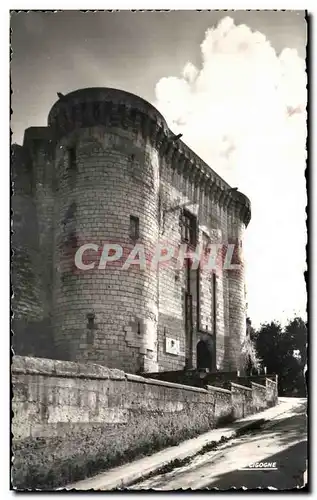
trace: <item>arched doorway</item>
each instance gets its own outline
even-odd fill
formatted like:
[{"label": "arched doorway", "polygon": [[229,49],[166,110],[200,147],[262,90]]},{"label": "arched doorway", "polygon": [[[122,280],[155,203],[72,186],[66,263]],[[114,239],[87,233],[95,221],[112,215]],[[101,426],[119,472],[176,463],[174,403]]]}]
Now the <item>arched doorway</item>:
[{"label": "arched doorway", "polygon": [[197,368],[199,370],[208,370],[209,372],[213,371],[214,365],[213,367],[214,362],[213,349],[213,344],[211,336],[207,334],[203,334],[200,339],[196,346],[196,350]]}]

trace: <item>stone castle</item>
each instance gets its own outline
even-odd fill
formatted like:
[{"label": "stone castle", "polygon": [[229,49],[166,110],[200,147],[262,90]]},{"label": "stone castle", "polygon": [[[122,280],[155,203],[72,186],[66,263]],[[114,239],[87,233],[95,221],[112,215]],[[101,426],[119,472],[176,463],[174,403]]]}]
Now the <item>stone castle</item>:
[{"label": "stone castle", "polygon": [[[12,224],[13,348],[16,354],[82,362],[88,361],[134,373],[178,370],[197,367],[197,345],[202,337],[211,352],[210,370],[241,370],[241,346],[246,330],[246,305],[242,248],[243,233],[250,220],[250,202],[242,193],[232,188],[175,135],[169,129],[162,115],[151,105],[139,97],[120,90],[105,88],[88,88],[61,95],[48,114],[48,127],[30,127],[25,131],[23,146],[12,145]],[[74,256],[82,245],[93,244],[101,248],[105,243],[120,244],[127,254],[138,244],[143,244],[148,255],[152,255],[158,242],[177,248],[185,242],[191,249],[202,243],[206,252],[208,244],[219,243],[221,259],[228,243],[235,244],[234,260],[240,264],[239,269],[225,269],[221,266],[214,272],[191,266],[188,258],[180,270],[170,263],[157,268],[132,266],[124,270],[114,263],[101,270],[93,260],[101,255],[91,249],[85,253],[92,259],[86,270],[78,270],[74,264]]]}]

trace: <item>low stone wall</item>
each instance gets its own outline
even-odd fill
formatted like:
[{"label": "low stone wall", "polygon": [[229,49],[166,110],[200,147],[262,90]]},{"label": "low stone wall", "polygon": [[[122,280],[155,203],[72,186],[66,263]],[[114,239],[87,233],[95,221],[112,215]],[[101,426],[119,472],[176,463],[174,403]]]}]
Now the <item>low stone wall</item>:
[{"label": "low stone wall", "polygon": [[214,388],[210,390],[144,378],[94,364],[84,364],[46,359],[14,356],[12,367],[12,376],[13,392],[12,409],[14,413],[12,428],[14,439],[22,439],[29,436],[38,437],[58,435],[75,426],[89,426],[99,424],[126,424],[133,414],[140,414],[157,412],[170,413],[193,413],[208,414],[213,419],[231,415],[230,393]]},{"label": "low stone wall", "polygon": [[269,378],[267,378],[266,381],[266,399],[267,407],[275,406],[277,404],[278,400],[278,390],[277,377],[275,381]]},{"label": "low stone wall", "polygon": [[209,386],[205,389],[127,374],[121,371],[93,364],[84,364],[40,358],[16,356],[13,358],[12,371],[13,394],[12,407],[14,414],[12,425],[14,440],[31,436],[38,437],[55,435],[63,432],[70,426],[88,426],[94,424],[125,424],[133,414],[154,412],[173,413],[207,413],[215,420],[227,417],[233,412],[236,419],[273,405],[277,403],[277,383],[266,378],[266,387],[252,382],[252,389],[232,382],[230,390]]},{"label": "low stone wall", "polygon": [[251,381],[265,386],[267,378],[277,382],[277,375],[267,375],[263,374],[259,375],[243,376],[238,376],[238,371],[207,373],[200,373],[195,369],[190,370],[183,370],[163,372],[145,373],[141,375],[147,378],[156,379],[171,382],[175,382],[191,386],[204,387],[208,385],[228,389],[230,390],[231,382],[234,382],[240,385],[246,386],[251,388]]},{"label": "low stone wall", "polygon": [[231,391],[224,389],[216,387],[211,386],[207,386],[208,392],[213,394],[214,402],[214,418],[216,423],[225,422],[233,418],[232,412],[232,408]]},{"label": "low stone wall", "polygon": [[261,385],[254,382],[251,382],[254,411],[259,412],[263,410],[267,407],[266,394],[266,386]]},{"label": "low stone wall", "polygon": [[252,389],[235,383],[231,383],[231,393],[232,401],[233,415],[235,419],[242,418],[255,412],[253,405]]},{"label": "low stone wall", "polygon": [[254,385],[251,389],[232,382],[230,390],[214,386],[194,387],[129,374],[97,365],[18,356],[14,356],[12,366],[12,385],[13,390],[12,409],[14,414],[12,423],[15,484],[25,488],[37,488],[40,483],[50,487],[75,481],[111,466],[118,465],[137,457],[177,443],[241,417],[251,414],[277,401],[277,391],[273,381],[268,381],[265,386]]}]

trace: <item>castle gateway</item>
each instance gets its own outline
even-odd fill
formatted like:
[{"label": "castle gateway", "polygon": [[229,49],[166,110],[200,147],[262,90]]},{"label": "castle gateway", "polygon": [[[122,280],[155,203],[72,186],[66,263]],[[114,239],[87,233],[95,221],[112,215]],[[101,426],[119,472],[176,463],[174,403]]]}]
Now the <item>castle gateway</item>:
[{"label": "castle gateway", "polygon": [[[12,199],[13,219],[13,347],[16,354],[80,361],[89,361],[133,373],[194,368],[200,365],[211,370],[233,370],[241,368],[241,344],[245,335],[246,309],[242,245],[243,233],[250,220],[250,202],[243,194],[232,188],[170,131],[162,115],[152,106],[141,98],[119,90],[104,88],[89,88],[75,91],[59,98],[49,113],[47,127],[30,127],[25,132],[23,146],[14,145],[12,149],[12,167],[14,195]],[[75,256],[84,245],[102,249],[107,245],[121,248],[123,261],[137,245],[143,248],[147,260],[152,258],[158,245],[176,250],[168,261],[156,267],[132,265],[123,267],[117,258],[103,268],[98,265],[87,265],[84,270],[75,265]],[[208,266],[194,265],[190,255],[199,245],[208,255],[208,246],[219,246],[218,266],[210,270]],[[220,265],[229,244],[234,246],[232,260],[234,269]],[[177,266],[177,253],[186,244],[188,248],[182,266]],[[100,254],[88,250],[81,259],[100,261]]]}]

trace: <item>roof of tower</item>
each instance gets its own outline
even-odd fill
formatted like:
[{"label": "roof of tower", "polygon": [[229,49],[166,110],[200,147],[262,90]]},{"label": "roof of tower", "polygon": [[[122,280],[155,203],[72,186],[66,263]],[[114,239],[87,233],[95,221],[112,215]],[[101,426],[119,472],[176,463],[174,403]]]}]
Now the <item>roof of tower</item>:
[{"label": "roof of tower", "polygon": [[74,90],[66,95],[58,92],[59,98],[52,107],[48,116],[48,125],[56,139],[70,132],[79,126],[89,127],[99,123],[109,126],[121,124],[126,129],[127,121],[142,129],[142,133],[148,136],[160,149],[161,154],[169,158],[179,169],[192,172],[197,182],[203,181],[213,193],[214,199],[220,202],[225,206],[233,202],[241,212],[241,216],[247,226],[251,216],[251,204],[249,199],[235,188],[231,188],[229,184],[180,139],[181,134],[175,135],[169,128],[166,121],[160,112],[151,104],[145,100],[131,93],[119,89],[96,87]]},{"label": "roof of tower", "polygon": [[168,128],[166,121],[161,113],[151,104],[142,98],[134,94],[118,89],[102,87],[91,87],[89,88],[78,89],[62,96],[55,102],[50,111],[48,117],[48,125],[50,125],[56,114],[61,104],[66,103],[70,103],[77,104],[85,102],[111,102],[118,105],[124,105],[129,108],[134,108],[148,115],[152,118],[158,121],[161,126]]}]

